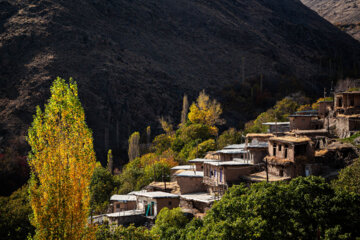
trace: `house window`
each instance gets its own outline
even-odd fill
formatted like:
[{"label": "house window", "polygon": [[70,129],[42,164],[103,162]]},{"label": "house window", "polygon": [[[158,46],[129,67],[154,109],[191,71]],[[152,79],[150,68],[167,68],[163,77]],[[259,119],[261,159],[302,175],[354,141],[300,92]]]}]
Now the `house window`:
[{"label": "house window", "polygon": [[282,145],[279,145],[279,151],[282,151]]},{"label": "house window", "polygon": [[169,206],[173,205],[172,204],[171,200],[170,202],[169,200]]},{"label": "house window", "polygon": [[285,160],[288,156],[288,148],[289,147],[285,146],[285,151],[284,156]]},{"label": "house window", "polygon": [[222,169],[220,169],[220,182],[222,182],[222,176],[223,174]]}]

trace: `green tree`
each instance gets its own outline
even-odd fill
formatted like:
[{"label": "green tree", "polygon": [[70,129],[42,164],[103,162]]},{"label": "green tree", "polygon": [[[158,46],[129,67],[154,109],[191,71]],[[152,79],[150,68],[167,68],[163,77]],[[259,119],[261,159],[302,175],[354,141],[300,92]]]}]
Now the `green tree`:
[{"label": "green tree", "polygon": [[92,176],[90,185],[91,199],[90,204],[91,202],[91,208],[92,212],[97,213],[101,213],[105,211],[109,203],[109,200],[113,191],[115,187],[115,184],[114,179],[111,173],[106,169],[102,167],[100,163],[98,163],[94,171],[93,176]]},{"label": "green tree", "polygon": [[32,223],[36,229],[35,239],[88,239],[92,238],[87,225],[87,221],[90,205],[90,193],[89,188],[95,165],[95,157],[92,134],[85,121],[85,114],[78,96],[77,84],[70,79],[69,85],[64,79],[56,78],[51,88],[51,96],[43,112],[38,106],[32,125],[29,129],[27,139],[31,149],[28,157],[31,170],[31,176],[29,184],[30,202],[33,212]]},{"label": "green tree", "polygon": [[112,174],[113,168],[113,158],[112,151],[110,148],[107,155],[107,167],[108,171]]},{"label": "green tree", "polygon": [[185,227],[189,220],[186,216],[182,213],[181,208],[175,208],[171,210],[166,207],[161,210],[157,216],[155,223],[155,226],[151,229],[151,233],[155,236],[159,237],[159,239],[179,239],[180,235],[179,234],[179,230]]},{"label": "green tree", "polygon": [[242,142],[242,132],[238,131],[237,132],[235,128],[230,128],[222,133],[219,137],[217,141],[217,148],[220,149],[221,149],[228,145],[234,144],[238,144]]},{"label": "green tree", "polygon": [[128,239],[135,240],[150,240],[155,239],[147,228],[143,227],[136,227],[133,225],[128,226],[130,227],[125,227],[121,225],[119,226],[111,226],[111,230],[109,225],[107,224],[103,224],[97,228],[96,235],[96,239],[99,240],[130,240]]},{"label": "green tree", "polygon": [[209,150],[210,151],[214,151],[216,148],[216,144],[214,139],[209,139],[199,144],[195,147],[193,148],[189,154],[188,159],[203,158]]},{"label": "green tree", "polygon": [[21,240],[26,239],[29,234],[33,236],[35,228],[30,224],[29,216],[32,212],[31,207],[29,201],[28,188],[27,184],[23,186],[14,192],[8,197],[0,197],[0,234],[1,232],[0,239],[4,239]]},{"label": "green tree", "polygon": [[333,185],[337,188],[340,189],[344,189],[348,191],[360,194],[360,159],[357,159],[352,165],[348,166],[340,171],[339,175],[337,180],[333,181]]},{"label": "green tree", "polygon": [[140,134],[139,132],[135,132],[130,136],[128,141],[129,145],[128,151],[129,161],[131,161],[137,157],[141,156],[140,155],[140,147],[139,143],[140,139]]}]

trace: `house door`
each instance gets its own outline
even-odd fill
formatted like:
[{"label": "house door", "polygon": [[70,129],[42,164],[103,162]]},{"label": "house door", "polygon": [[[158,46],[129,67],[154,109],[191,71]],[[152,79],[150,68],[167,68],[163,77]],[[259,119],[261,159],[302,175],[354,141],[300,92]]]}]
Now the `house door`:
[{"label": "house door", "polygon": [[310,176],[310,169],[307,165],[305,168],[305,174],[306,178],[308,176]]}]

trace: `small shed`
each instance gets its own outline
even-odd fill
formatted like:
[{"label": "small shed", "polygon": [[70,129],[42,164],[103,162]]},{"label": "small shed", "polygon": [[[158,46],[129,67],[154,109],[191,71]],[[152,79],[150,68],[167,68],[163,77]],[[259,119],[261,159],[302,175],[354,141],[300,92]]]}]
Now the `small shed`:
[{"label": "small shed", "polygon": [[164,192],[158,191],[154,191],[156,192],[136,192],[132,193],[137,197],[137,209],[145,212],[145,216],[150,217],[156,217],[159,212],[160,212],[162,208],[166,207],[170,209],[178,207],[180,202],[179,195]]},{"label": "small shed", "polygon": [[205,191],[206,189],[205,185],[203,184],[203,180],[204,172],[202,171],[186,171],[176,174],[176,178],[177,182],[180,187],[180,193],[183,194],[189,193],[200,192]]},{"label": "small shed", "polygon": [[112,195],[110,199],[110,201],[113,205],[113,211],[114,213],[117,212],[136,209],[136,196],[132,195]]}]

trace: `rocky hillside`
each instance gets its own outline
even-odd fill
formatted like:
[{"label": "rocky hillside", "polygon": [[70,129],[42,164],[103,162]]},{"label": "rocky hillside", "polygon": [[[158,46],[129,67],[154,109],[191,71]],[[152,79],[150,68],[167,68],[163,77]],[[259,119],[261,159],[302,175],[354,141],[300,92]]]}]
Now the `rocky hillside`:
[{"label": "rocky hillside", "polygon": [[79,85],[80,96],[86,111],[88,124],[94,131],[96,153],[100,159],[105,159],[107,148],[112,148],[116,156],[126,152],[128,135],[133,131],[145,129],[150,124],[154,132],[158,129],[157,118],[161,116],[171,116],[176,123],[180,117],[182,94],[187,93],[193,100],[201,89],[205,89],[224,105],[226,118],[229,125],[238,126],[239,122],[243,122],[255,117],[257,113],[272,105],[276,99],[298,90],[321,94],[324,84],[329,85],[329,80],[358,74],[360,67],[360,44],[320,17],[297,0],[247,0],[225,1],[185,0],[169,1],[165,0],[1,0],[0,8],[0,148],[23,146],[25,136],[35,110],[35,105],[43,105],[49,96],[49,87],[56,76],[76,79]]},{"label": "rocky hillside", "polygon": [[321,16],[338,27],[351,35],[356,39],[360,41],[360,0],[301,0],[303,3],[315,11]]}]

